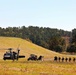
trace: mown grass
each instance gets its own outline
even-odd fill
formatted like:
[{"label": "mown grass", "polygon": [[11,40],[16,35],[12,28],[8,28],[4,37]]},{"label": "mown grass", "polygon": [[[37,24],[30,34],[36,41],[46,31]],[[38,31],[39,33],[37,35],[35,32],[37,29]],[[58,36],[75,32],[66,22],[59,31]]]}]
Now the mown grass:
[{"label": "mown grass", "polygon": [[61,62],[47,61],[28,61],[24,60],[14,61],[15,62],[11,61],[6,61],[0,60],[0,75],[76,75],[76,63],[74,62]]}]

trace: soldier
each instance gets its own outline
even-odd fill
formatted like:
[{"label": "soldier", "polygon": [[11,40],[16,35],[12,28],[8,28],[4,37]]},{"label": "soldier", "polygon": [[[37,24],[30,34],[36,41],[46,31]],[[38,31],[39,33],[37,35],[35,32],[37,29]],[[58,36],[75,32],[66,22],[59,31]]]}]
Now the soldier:
[{"label": "soldier", "polygon": [[38,59],[36,60],[42,60],[43,56],[40,55]]},{"label": "soldier", "polygon": [[62,57],[62,63],[64,61],[64,57]]},{"label": "soldier", "polygon": [[65,60],[67,63],[68,58],[66,56]]},{"label": "soldier", "polygon": [[69,63],[71,60],[71,58],[69,58]]},{"label": "soldier", "polygon": [[75,58],[73,58],[73,62],[75,62]]},{"label": "soldier", "polygon": [[54,61],[57,61],[57,56],[55,56],[54,59]]}]

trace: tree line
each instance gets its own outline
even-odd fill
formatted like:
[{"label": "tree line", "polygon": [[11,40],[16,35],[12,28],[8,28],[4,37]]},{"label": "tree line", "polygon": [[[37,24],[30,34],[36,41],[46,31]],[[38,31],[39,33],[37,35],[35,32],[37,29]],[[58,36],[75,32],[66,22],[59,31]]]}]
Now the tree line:
[{"label": "tree line", "polygon": [[[69,32],[71,31],[66,31],[59,29],[61,30],[58,29],[46,27],[42,27],[32,26],[27,27],[23,26],[21,27],[13,27],[1,28],[0,26],[0,36],[14,37],[18,37],[24,39],[25,39],[34,43],[38,45],[46,48],[54,51],[59,52],[65,51],[65,50],[68,51],[68,50],[66,50],[66,48],[66,44],[65,39],[61,38],[66,36],[70,37],[71,35],[72,33],[73,34],[72,41],[73,39],[76,40],[76,39],[73,38],[76,38],[76,35],[74,35],[75,33],[74,34],[75,30],[74,29],[73,33]],[[69,45],[68,49],[70,47]]]},{"label": "tree line", "polygon": [[71,33],[71,37],[69,38],[71,38],[69,46],[68,46],[66,51],[72,53],[76,53],[76,29],[73,29]]}]

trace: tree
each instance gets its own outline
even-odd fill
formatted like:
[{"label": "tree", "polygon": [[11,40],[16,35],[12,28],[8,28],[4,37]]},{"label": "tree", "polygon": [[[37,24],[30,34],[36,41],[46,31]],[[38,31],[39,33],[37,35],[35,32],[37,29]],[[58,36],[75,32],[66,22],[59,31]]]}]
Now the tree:
[{"label": "tree", "polygon": [[62,52],[63,50],[61,45],[57,45],[55,48],[55,51],[58,52]]},{"label": "tree", "polygon": [[67,52],[73,53],[71,52],[76,52],[76,46],[75,45],[71,45],[67,47]]},{"label": "tree", "polygon": [[73,29],[72,32],[71,36],[72,40],[71,43],[76,45],[76,29]]},{"label": "tree", "polygon": [[49,43],[49,49],[50,49],[57,52],[62,52],[65,45],[65,40],[62,38],[58,36],[54,36],[50,38]]}]

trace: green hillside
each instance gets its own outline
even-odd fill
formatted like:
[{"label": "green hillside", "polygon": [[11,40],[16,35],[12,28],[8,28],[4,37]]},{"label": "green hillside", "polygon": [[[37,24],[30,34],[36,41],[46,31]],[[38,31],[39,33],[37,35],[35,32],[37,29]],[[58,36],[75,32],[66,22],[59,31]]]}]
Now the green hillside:
[{"label": "green hillside", "polygon": [[53,58],[55,55],[60,56],[66,56],[49,50],[41,47],[32,43],[20,38],[8,37],[0,37],[0,58],[2,59],[4,52],[8,51],[7,50],[3,50],[3,49],[12,48],[17,49],[17,48],[20,43],[20,46],[19,47],[21,51],[20,50],[20,55],[25,55],[27,60],[27,58],[28,58],[30,54],[35,54],[39,56],[39,55],[43,55],[45,60],[46,58],[50,59],[48,58]]}]

